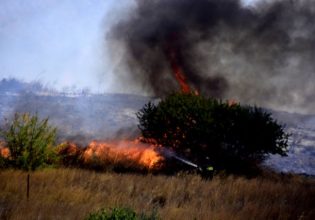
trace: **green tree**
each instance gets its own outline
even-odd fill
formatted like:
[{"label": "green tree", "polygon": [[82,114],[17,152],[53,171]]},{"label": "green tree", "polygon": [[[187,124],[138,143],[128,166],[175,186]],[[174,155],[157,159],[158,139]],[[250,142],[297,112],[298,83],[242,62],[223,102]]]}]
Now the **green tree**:
[{"label": "green tree", "polygon": [[163,146],[167,147],[201,165],[214,165],[216,169],[222,169],[234,172],[242,172],[250,167],[254,167],[265,159],[268,154],[279,154],[285,157],[287,150],[288,135],[283,131],[283,126],[277,123],[271,116],[271,114],[257,107],[243,106],[236,104],[231,104],[211,98],[189,94],[175,93],[162,100],[156,105],[149,103],[144,106],[137,114],[139,121],[139,127],[145,140],[149,141],[153,139]]},{"label": "green tree", "polygon": [[20,114],[16,113],[12,121],[7,123],[1,133],[2,137],[5,141],[10,151],[10,156],[4,159],[6,167],[12,167],[28,171],[27,180],[27,198],[29,194],[29,179],[30,177],[29,172],[41,167],[49,165],[53,165],[58,159],[57,155],[54,150],[53,146],[55,142],[56,133],[56,129],[48,124],[48,118],[42,120],[41,121],[37,115],[31,115],[27,113]]},{"label": "green tree", "polygon": [[42,120],[41,121],[37,115],[32,116],[28,113],[20,114],[16,113],[12,121],[7,123],[6,128],[2,130],[2,135],[4,140],[5,140],[10,151],[10,156],[7,160],[8,165],[15,168],[31,171],[44,166],[52,164],[57,158],[57,156],[53,150],[53,146],[55,142],[56,132],[56,128],[52,127],[48,124],[48,118]]}]

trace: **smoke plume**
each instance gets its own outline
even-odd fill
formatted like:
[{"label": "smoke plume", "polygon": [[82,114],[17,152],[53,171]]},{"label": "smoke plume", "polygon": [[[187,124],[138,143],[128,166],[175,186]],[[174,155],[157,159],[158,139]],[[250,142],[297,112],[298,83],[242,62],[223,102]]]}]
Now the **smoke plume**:
[{"label": "smoke plume", "polygon": [[[174,62],[182,71],[189,86],[202,94],[224,99],[234,99],[247,104],[254,104],[266,107],[306,112],[311,113],[314,106],[315,82],[315,4],[313,0],[288,0],[258,3],[255,7],[245,7],[237,0],[149,0],[137,0],[136,5],[125,19],[113,26],[109,36],[113,44],[123,48],[122,63],[128,67],[128,72],[131,76],[126,83],[140,85],[145,91],[158,96],[163,96],[180,88],[172,72],[172,66]],[[113,45],[112,50],[118,49]]]}]

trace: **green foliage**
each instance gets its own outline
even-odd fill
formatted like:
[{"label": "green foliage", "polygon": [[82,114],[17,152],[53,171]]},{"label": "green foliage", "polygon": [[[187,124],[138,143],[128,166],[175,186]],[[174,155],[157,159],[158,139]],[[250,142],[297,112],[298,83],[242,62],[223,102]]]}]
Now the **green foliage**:
[{"label": "green foliage", "polygon": [[131,209],[127,208],[114,208],[109,210],[105,209],[101,209],[100,211],[93,213],[92,213],[85,219],[88,220],[154,220],[158,219],[158,218],[155,213],[152,213],[152,214],[148,216],[144,214],[137,215],[137,213]]},{"label": "green foliage", "polygon": [[284,131],[282,126],[277,123],[271,116],[272,115],[257,107],[243,106],[236,104],[230,104],[211,98],[189,94],[176,93],[167,97],[157,105],[150,103],[146,104],[137,114],[139,121],[139,127],[144,137],[148,140],[153,139],[163,146],[167,147],[201,165],[208,165],[210,160],[215,169],[240,170],[263,161],[268,154],[275,154],[286,155],[288,136]]},{"label": "green foliage", "polygon": [[53,149],[54,144],[56,135],[56,128],[52,127],[48,124],[48,118],[40,120],[37,115],[32,116],[28,113],[20,114],[16,113],[12,121],[7,123],[6,128],[2,130],[1,134],[4,140],[5,140],[10,151],[10,157],[6,158],[5,161],[8,166],[14,167],[19,169],[30,170],[35,170],[36,168],[54,164],[58,158],[57,159],[57,155]]},{"label": "green foliage", "polygon": [[6,164],[6,159],[4,158],[0,155],[0,169],[5,168],[7,163]]}]

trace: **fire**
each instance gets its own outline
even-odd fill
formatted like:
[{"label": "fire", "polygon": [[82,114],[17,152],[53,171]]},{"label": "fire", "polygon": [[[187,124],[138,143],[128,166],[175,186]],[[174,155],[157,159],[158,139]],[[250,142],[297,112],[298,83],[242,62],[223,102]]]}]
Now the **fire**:
[{"label": "fire", "polygon": [[228,98],[227,103],[229,106],[234,106],[238,104],[239,103],[235,100],[233,99],[229,99]]},{"label": "fire", "polygon": [[183,71],[181,67],[178,65],[175,53],[174,51],[171,51],[169,55],[172,71],[176,79],[180,86],[182,92],[185,93],[190,93],[191,91],[191,89],[187,82],[187,80]]},{"label": "fire", "polygon": [[87,147],[83,154],[83,159],[86,164],[92,159],[96,157],[101,160],[111,160],[115,161],[124,158],[131,160],[139,164],[148,168],[148,169],[152,169],[156,167],[164,158],[155,151],[155,146],[142,143],[138,140],[132,141],[122,140],[124,141],[113,141],[109,142],[97,141],[92,141]]},{"label": "fire", "polygon": [[5,142],[1,141],[0,142],[0,157],[7,158],[11,157],[10,156],[10,151],[8,147],[7,148]]},{"label": "fire", "polygon": [[[166,51],[170,64],[171,68],[176,80],[178,83],[182,92],[187,94],[192,92],[192,90],[190,86],[187,81],[187,79],[184,72],[182,68],[179,64],[178,57],[178,55],[175,49],[171,46],[169,46]],[[194,94],[199,96],[199,92],[196,90],[194,90]]]},{"label": "fire", "polygon": [[0,157],[7,158],[11,157],[10,156],[10,150],[9,149],[5,147],[6,148],[0,148]]},{"label": "fire", "polygon": [[183,93],[190,93],[191,91],[190,87],[187,82],[186,77],[182,69],[178,64],[177,55],[176,57],[176,52],[173,47],[168,47],[167,50],[167,55],[169,59],[171,65],[172,71]]},{"label": "fire", "polygon": [[[57,154],[61,156],[64,164],[70,165],[78,159],[82,160],[83,164],[87,165],[95,162],[94,159],[105,162],[109,162],[113,164],[118,163],[124,163],[127,161],[134,163],[137,165],[143,166],[150,170],[154,169],[158,169],[164,160],[164,157],[159,154],[157,150],[157,144],[149,144],[141,143],[141,139],[137,139],[133,141],[125,140],[104,142],[106,141],[93,141],[89,143],[87,147],[83,148],[78,147],[75,143],[69,142],[65,142],[57,146],[56,149]],[[5,145],[5,143],[0,141],[0,157],[6,158],[10,157],[10,150]]]}]

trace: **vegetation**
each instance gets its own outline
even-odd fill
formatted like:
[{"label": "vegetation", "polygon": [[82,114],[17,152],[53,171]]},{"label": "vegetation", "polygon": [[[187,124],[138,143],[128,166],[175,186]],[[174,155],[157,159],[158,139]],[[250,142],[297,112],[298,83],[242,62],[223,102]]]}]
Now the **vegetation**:
[{"label": "vegetation", "polygon": [[32,175],[31,196],[28,201],[25,197],[26,188],[20,186],[25,177],[24,171],[6,169],[0,172],[0,219],[22,220],[27,219],[84,219],[91,213],[103,208],[116,207],[129,207],[137,213],[151,213],[153,209],[161,219],[196,219],[200,220],[207,219],[230,220],[257,219],[299,219],[308,220],[315,219],[315,195],[314,180],[296,176],[266,175],[258,178],[248,179],[241,177],[229,176],[225,177],[216,176],[210,181],[206,181],[198,175],[184,174],[175,176],[122,174],[110,173],[100,173],[79,169],[43,169],[35,171]]},{"label": "vegetation", "polygon": [[[124,154],[114,153],[109,151],[108,149],[100,152],[102,153],[96,154],[95,152],[90,154],[85,151],[89,151],[89,147],[80,147],[73,143],[69,142],[65,142],[60,144],[56,147],[56,151],[60,159],[61,164],[65,167],[79,168],[84,169],[88,169],[96,171],[109,172],[113,171],[119,173],[133,173],[144,174],[152,171],[149,168],[139,163],[139,158],[129,158]],[[157,169],[153,171],[158,171]]]},{"label": "vegetation", "polygon": [[0,155],[0,169],[3,168],[7,167],[6,166],[6,159]]},{"label": "vegetation", "polygon": [[199,164],[206,165],[210,163],[217,169],[222,169],[234,172],[243,172],[255,166],[265,159],[268,154],[275,154],[286,155],[287,147],[288,135],[284,132],[283,127],[274,120],[269,113],[257,107],[243,106],[239,104],[231,104],[210,98],[188,94],[176,93],[167,97],[156,105],[149,102],[137,114],[139,121],[139,127],[143,135],[147,141],[155,140],[157,143],[169,148],[182,155]]},{"label": "vegetation", "polygon": [[[10,168],[0,170],[0,219],[118,219],[145,219],[149,220],[160,219],[258,219],[315,219],[314,209],[315,197],[314,180],[303,177],[268,173],[256,178],[248,179],[231,175],[227,176],[216,175],[210,182],[198,175],[182,173],[168,176],[150,174],[132,160],[104,154],[101,158],[84,159],[84,150],[71,143],[64,143],[53,149],[55,144],[56,128],[50,126],[47,119],[40,120],[38,116],[27,114],[16,114],[12,121],[8,122],[1,134],[10,153],[7,157],[0,157],[0,166]],[[209,165],[208,156],[216,168],[229,170],[233,167],[262,161],[268,153],[275,153],[285,156],[287,145],[287,135],[283,132],[283,128],[274,121],[269,114],[258,108],[244,107],[237,104],[231,105],[215,100],[193,95],[173,94],[160,102],[157,106],[149,103],[138,113],[140,128],[147,141],[155,140],[196,162]],[[71,167],[100,169],[108,172],[103,173],[78,169],[49,169],[50,165],[55,165],[57,161]],[[28,173],[27,187],[20,186],[25,177],[26,171],[32,171],[32,188],[29,187],[30,182]],[[131,169],[148,175],[131,174]],[[29,196],[29,190],[32,196],[25,198],[25,191]],[[20,169],[15,171],[9,167]],[[120,174],[127,171],[130,173]]]},{"label": "vegetation", "polygon": [[10,152],[10,156],[1,160],[5,160],[4,164],[7,166],[30,171],[34,170],[37,168],[53,164],[57,160],[57,156],[55,152],[52,147],[55,141],[56,132],[56,128],[51,127],[48,123],[48,118],[40,120],[37,115],[32,116],[28,113],[20,114],[16,113],[12,122],[8,122],[6,126],[2,132],[2,137],[5,141]]},{"label": "vegetation", "polygon": [[[133,159],[129,159],[123,156],[102,153],[101,156],[84,157],[84,149],[69,142],[61,144],[54,149],[56,129],[48,124],[48,118],[40,120],[38,115],[24,114],[16,114],[1,131],[1,138],[6,142],[0,142],[0,166],[8,169],[0,169],[0,219],[125,219],[227,219],[315,219],[315,196],[314,179],[293,175],[287,175],[263,172],[259,177],[248,179],[238,176],[221,174],[216,176],[210,181],[194,174],[169,172],[170,176],[153,175]],[[285,155],[287,148],[287,137],[282,126],[272,119],[270,114],[258,108],[227,103],[189,94],[173,94],[156,105],[149,103],[138,113],[140,128],[147,142],[163,144],[199,164],[207,166],[212,163],[217,169],[225,169],[229,171],[242,171],[250,165],[260,163],[269,153]],[[174,161],[168,160],[163,165],[163,169],[177,170],[173,166]],[[49,169],[59,162],[71,168]],[[102,173],[80,169],[74,169],[72,167],[106,171]],[[27,187],[20,186],[27,173]],[[32,171],[31,189],[29,174]],[[25,197],[25,191],[28,196],[30,190],[32,196]],[[131,174],[132,170],[137,174]]]},{"label": "vegetation", "polygon": [[93,213],[90,214],[86,220],[152,220],[159,219],[153,214],[150,216],[148,216],[144,214],[137,215],[137,213],[131,209],[129,208],[114,208],[109,210],[107,209],[101,209],[100,211]]}]

